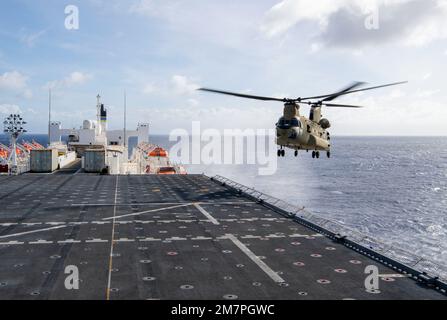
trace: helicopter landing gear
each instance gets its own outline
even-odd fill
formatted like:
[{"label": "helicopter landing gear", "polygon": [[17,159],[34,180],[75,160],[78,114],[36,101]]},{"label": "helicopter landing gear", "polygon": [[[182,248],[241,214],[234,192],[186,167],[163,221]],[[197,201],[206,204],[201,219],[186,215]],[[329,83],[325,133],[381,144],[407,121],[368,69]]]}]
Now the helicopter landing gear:
[{"label": "helicopter landing gear", "polygon": [[298,151],[296,150],[294,154],[296,158],[297,156],[298,158]]},{"label": "helicopter landing gear", "polygon": [[278,157],[285,157],[285,150],[282,149],[278,150],[278,154],[277,152]]},{"label": "helicopter landing gear", "polygon": [[331,158],[331,153],[329,150],[327,153],[327,157],[330,158]]},{"label": "helicopter landing gear", "polygon": [[319,159],[320,158],[320,154],[319,151],[313,151],[312,154],[312,158],[314,158],[315,160],[315,158]]}]

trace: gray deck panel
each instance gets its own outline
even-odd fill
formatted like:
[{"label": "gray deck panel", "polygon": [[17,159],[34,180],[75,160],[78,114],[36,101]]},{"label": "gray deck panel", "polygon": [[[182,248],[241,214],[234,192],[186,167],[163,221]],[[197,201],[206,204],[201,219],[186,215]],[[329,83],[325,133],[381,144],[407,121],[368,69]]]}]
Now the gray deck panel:
[{"label": "gray deck panel", "polygon": [[[26,175],[11,178],[0,177],[6,183],[0,192],[0,293],[0,299],[106,299],[109,270],[112,274],[110,299],[229,299],[237,297],[243,299],[446,299],[441,294],[405,277],[380,282],[381,294],[366,293],[363,283],[365,279],[364,269],[366,265],[378,265],[381,274],[395,274],[395,271],[326,238],[214,182],[203,176],[100,176],[80,175]],[[233,235],[257,257],[284,279],[285,284],[278,284],[227,237],[227,233]],[[80,290],[65,290],[65,267],[69,265],[78,265],[81,275]],[[119,216],[184,204],[189,206],[123,217]],[[57,221],[68,225],[62,228],[14,236],[10,235],[54,227]],[[212,221],[195,207],[193,203],[199,203],[214,220]],[[109,269],[113,225],[114,235],[112,270]],[[331,283],[318,283],[327,279]],[[110,219],[115,214],[115,223]],[[4,223],[15,223],[9,227]],[[322,257],[311,257],[318,253]],[[77,243],[63,243],[72,240]]]}]

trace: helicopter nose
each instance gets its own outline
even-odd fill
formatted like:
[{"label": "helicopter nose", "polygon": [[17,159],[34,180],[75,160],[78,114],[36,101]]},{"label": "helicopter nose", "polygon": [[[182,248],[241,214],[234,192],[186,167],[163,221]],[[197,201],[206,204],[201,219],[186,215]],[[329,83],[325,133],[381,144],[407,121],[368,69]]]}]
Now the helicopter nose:
[{"label": "helicopter nose", "polygon": [[301,134],[301,130],[298,128],[292,128],[291,130],[290,128],[289,135],[289,139],[297,139],[300,134]]}]

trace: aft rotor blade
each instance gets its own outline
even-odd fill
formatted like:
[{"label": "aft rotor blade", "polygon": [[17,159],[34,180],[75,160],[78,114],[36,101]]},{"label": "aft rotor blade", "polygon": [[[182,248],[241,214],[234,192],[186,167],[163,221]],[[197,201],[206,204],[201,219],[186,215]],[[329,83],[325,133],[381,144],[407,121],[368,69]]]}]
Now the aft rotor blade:
[{"label": "aft rotor blade", "polygon": [[286,102],[289,100],[284,98],[283,99],[271,97],[267,97],[251,95],[226,91],[217,90],[213,89],[205,88],[201,88],[197,90],[208,92],[226,95],[229,95],[244,98],[257,100],[266,101],[273,101]]},{"label": "aft rotor blade", "polygon": [[351,105],[341,104],[329,104],[323,103],[323,105],[327,107],[342,108],[365,108],[362,106]]},{"label": "aft rotor blade", "polygon": [[344,89],[336,93],[329,97],[322,100],[323,102],[326,101],[332,101],[339,97],[341,95],[356,88],[365,84],[364,82],[353,82],[353,83]]},{"label": "aft rotor blade", "polygon": [[[366,91],[373,90],[381,88],[399,85],[404,84],[409,82],[407,81],[403,81],[405,82],[398,82],[384,85],[372,87],[361,89],[356,90],[352,90],[337,94],[339,95],[337,96],[341,96],[354,93]],[[331,94],[329,95],[317,96],[315,97],[301,98],[301,100],[310,100],[326,98],[331,97],[335,94]]]}]

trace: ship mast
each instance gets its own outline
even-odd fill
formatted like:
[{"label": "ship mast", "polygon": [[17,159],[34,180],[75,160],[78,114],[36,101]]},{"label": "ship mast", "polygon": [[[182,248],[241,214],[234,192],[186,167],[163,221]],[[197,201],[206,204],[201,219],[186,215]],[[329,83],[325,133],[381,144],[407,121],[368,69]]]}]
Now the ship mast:
[{"label": "ship mast", "polygon": [[101,123],[101,103],[100,101],[101,97],[98,93],[97,98],[97,124],[95,129],[96,133],[96,134],[94,135],[99,136],[101,132],[101,127],[100,129]]},{"label": "ship mast", "polygon": [[127,94],[125,90],[124,93],[124,147],[128,146],[127,145],[127,131],[126,133],[127,127]]},{"label": "ship mast", "polygon": [[49,89],[49,98],[48,115],[48,146],[50,146],[51,142],[51,120],[52,102],[52,92],[50,87]]}]

